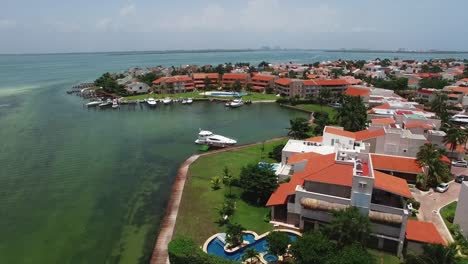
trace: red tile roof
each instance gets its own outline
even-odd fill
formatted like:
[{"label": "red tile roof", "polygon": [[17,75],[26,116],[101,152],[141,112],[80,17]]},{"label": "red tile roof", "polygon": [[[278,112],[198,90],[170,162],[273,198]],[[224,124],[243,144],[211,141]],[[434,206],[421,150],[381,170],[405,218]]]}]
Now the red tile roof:
[{"label": "red tile roof", "polygon": [[453,92],[457,92],[461,93],[468,94],[468,87],[450,87],[447,89]]},{"label": "red tile roof", "polygon": [[374,177],[375,179],[374,184],[375,188],[382,190],[408,198],[412,198],[413,197],[408,187],[406,180],[386,174],[378,171],[374,170]]},{"label": "red tile roof", "polygon": [[184,82],[190,82],[194,80],[187,75],[179,75],[175,76],[167,77],[162,77],[152,82],[154,84],[159,84],[163,82],[167,83]]},{"label": "red tile roof", "polygon": [[332,127],[328,127],[328,125],[325,129],[325,133],[328,133],[336,135],[355,139],[356,141],[360,141],[369,139],[374,138],[385,135],[385,133],[384,129],[370,130],[364,130],[356,132],[352,132],[346,131],[338,128]]},{"label": "red tile roof", "polygon": [[446,241],[442,237],[433,223],[414,220],[408,219],[406,229],[406,239],[408,240],[425,243],[447,245]]},{"label": "red tile roof", "polygon": [[374,109],[390,109],[390,105],[387,103],[377,106],[375,106]]},{"label": "red tile roof", "polygon": [[276,83],[283,86],[287,86],[291,84],[293,82],[290,79],[286,78],[282,78],[275,80],[275,84]]},{"label": "red tile roof", "polygon": [[421,89],[420,89],[416,92],[424,94],[432,94],[435,92],[433,90]]},{"label": "red tile roof", "polygon": [[252,81],[270,81],[274,79],[276,77],[273,75],[264,75],[258,74],[253,77],[252,76]]},{"label": "red tile roof", "polygon": [[416,123],[412,123],[406,124],[405,122],[405,128],[409,129],[412,128],[418,128],[429,129],[433,129],[434,127],[432,125],[423,123],[415,122]]},{"label": "red tile roof", "polygon": [[448,97],[451,98],[457,98],[460,96],[457,94],[448,94]]},{"label": "red tile roof", "polygon": [[217,79],[219,78],[219,74],[217,73],[194,73],[193,75],[193,79],[205,79],[207,77],[210,79]]},{"label": "red tile roof", "polygon": [[[465,153],[465,148],[461,145],[457,145],[455,149],[456,152]],[[451,150],[452,144],[448,143],[447,145],[446,143],[446,148],[450,150]]]},{"label": "red tile roof", "polygon": [[388,125],[395,124],[395,119],[394,121],[393,117],[389,117],[387,118],[381,118],[373,119],[371,120],[372,124],[381,125]]},{"label": "red tile roof", "polygon": [[[351,187],[353,178],[353,165],[349,164],[337,163],[335,160],[335,153],[324,155],[313,153],[301,153],[290,156],[288,163],[295,163],[306,160],[307,163],[303,171],[294,173],[289,183],[281,184],[279,188],[272,194],[267,203],[267,206],[271,206],[285,204],[288,195],[294,194],[297,185],[303,185],[305,180],[314,182],[318,182],[328,184],[346,186]],[[383,173],[374,170],[375,182],[375,188],[406,197],[412,197],[405,180]]]},{"label": "red tile roof", "polygon": [[417,162],[415,158],[403,157],[399,156],[395,156],[376,154],[371,154],[372,163],[374,169],[378,170],[393,171],[403,172],[407,173],[418,174],[423,172],[423,170]]},{"label": "red tile roof", "polygon": [[346,95],[358,97],[359,96],[365,96],[370,95],[371,92],[370,89],[364,88],[359,88],[351,86],[346,89],[345,94]]},{"label": "red tile roof", "polygon": [[248,75],[244,73],[226,73],[223,75],[223,79],[229,79],[246,80],[248,77]]},{"label": "red tile roof", "polygon": [[324,142],[323,141],[323,136],[315,136],[317,137],[313,137],[305,139],[305,141],[320,143]]},{"label": "red tile roof", "polygon": [[348,85],[348,83],[346,80],[340,79],[328,79],[326,80],[311,80],[316,83],[315,84],[315,85],[320,86],[341,86]]}]

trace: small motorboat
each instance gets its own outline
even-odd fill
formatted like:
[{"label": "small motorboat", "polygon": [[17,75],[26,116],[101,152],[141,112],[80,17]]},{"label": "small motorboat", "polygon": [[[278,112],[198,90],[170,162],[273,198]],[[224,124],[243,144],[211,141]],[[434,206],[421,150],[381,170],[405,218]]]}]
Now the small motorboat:
[{"label": "small motorboat", "polygon": [[86,104],[87,107],[92,107],[99,106],[102,102],[102,100],[95,100],[97,101],[92,101]]},{"label": "small motorboat", "polygon": [[112,106],[113,103],[111,99],[108,99],[104,102],[103,102],[97,106],[101,107],[100,108],[108,107]]},{"label": "small motorboat", "polygon": [[163,104],[167,104],[165,105],[170,104],[174,101],[170,98],[166,98],[162,100]]},{"label": "small motorboat", "polygon": [[153,98],[148,98],[147,100],[146,98],[146,103],[150,106],[156,106],[157,104],[156,100]]},{"label": "small motorboat", "polygon": [[112,108],[115,109],[119,107],[119,105],[117,99],[113,99],[112,104]]},{"label": "small motorboat", "polygon": [[193,99],[192,98],[188,98],[186,101],[186,104],[192,104],[193,103]]},{"label": "small motorboat", "polygon": [[187,104],[187,100],[185,99],[183,99],[181,103],[183,104]]},{"label": "small motorboat", "polygon": [[200,130],[199,135],[198,133],[198,138],[195,142],[196,144],[212,146],[217,147],[223,147],[235,145],[237,141],[233,139],[219,135],[214,134],[210,131],[204,130]]},{"label": "small motorboat", "polygon": [[245,104],[244,103],[241,99],[237,99],[235,100],[234,100],[230,102],[226,103],[226,105],[227,107],[236,108],[240,107]]}]

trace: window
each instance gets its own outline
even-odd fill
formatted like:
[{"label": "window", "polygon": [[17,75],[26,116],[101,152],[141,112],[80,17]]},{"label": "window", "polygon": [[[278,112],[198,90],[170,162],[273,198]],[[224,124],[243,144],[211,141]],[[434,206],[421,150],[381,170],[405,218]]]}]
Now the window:
[{"label": "window", "polygon": [[331,146],[334,146],[335,140],[336,139],[331,139]]},{"label": "window", "polygon": [[365,190],[367,186],[367,183],[365,182],[359,182],[359,189],[361,190]]}]

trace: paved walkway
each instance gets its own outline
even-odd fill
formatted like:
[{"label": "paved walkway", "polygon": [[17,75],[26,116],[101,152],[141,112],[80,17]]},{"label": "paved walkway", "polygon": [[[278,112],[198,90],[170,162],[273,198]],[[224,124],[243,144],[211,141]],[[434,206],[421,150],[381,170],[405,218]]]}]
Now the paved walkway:
[{"label": "paved walkway", "polygon": [[265,141],[221,149],[215,150],[200,154],[196,154],[188,158],[179,168],[172,190],[164,218],[160,227],[159,233],[150,262],[152,264],[160,264],[169,263],[168,254],[168,245],[172,238],[175,226],[179,208],[185,183],[188,176],[188,170],[191,164],[196,161],[200,157],[206,155],[239,149],[250,146],[286,139],[288,137],[280,137]]},{"label": "paved walkway", "polygon": [[[419,210],[418,219],[424,221],[432,222],[436,227],[444,239],[449,242],[453,242],[453,239],[450,233],[442,219],[439,212],[441,208],[452,202],[457,200],[460,190],[460,184],[452,181],[448,190],[444,193],[438,193],[433,191],[432,189],[428,192],[422,192],[418,190],[413,190],[412,192],[415,199],[421,203],[421,206]],[[468,169],[464,168],[459,168],[455,167],[451,169],[455,175],[468,174]]]}]

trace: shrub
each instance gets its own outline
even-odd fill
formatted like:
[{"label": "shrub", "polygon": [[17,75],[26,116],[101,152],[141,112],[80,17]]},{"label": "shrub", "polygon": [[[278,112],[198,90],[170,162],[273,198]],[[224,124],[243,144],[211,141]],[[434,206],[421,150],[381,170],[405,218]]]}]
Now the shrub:
[{"label": "shrub", "polygon": [[179,237],[174,239],[169,243],[168,248],[169,259],[171,264],[231,264],[235,264],[235,262],[218,257],[213,255],[209,255],[204,252],[196,245],[194,241],[188,238],[183,237]]}]

